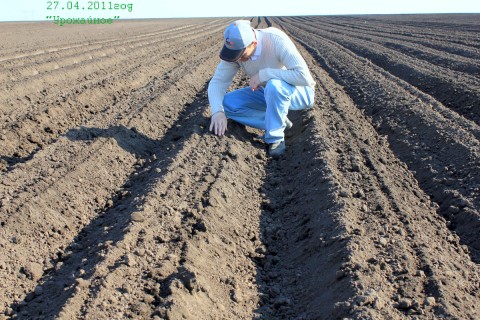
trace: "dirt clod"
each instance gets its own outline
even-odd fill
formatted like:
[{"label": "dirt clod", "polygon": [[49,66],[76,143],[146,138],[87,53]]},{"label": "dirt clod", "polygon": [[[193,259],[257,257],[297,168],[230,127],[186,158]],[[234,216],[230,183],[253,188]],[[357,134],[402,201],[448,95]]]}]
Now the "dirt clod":
[{"label": "dirt clod", "polygon": [[401,309],[408,309],[412,307],[412,301],[410,299],[406,298],[401,298],[398,302],[398,307]]},{"label": "dirt clod", "polygon": [[436,302],[436,299],[433,297],[427,297],[424,302],[425,305],[428,306],[432,307],[435,306]]},{"label": "dirt clod", "polygon": [[43,267],[40,263],[30,262],[25,265],[21,270],[21,272],[25,274],[29,279],[33,281],[37,281],[42,277],[43,273]]}]

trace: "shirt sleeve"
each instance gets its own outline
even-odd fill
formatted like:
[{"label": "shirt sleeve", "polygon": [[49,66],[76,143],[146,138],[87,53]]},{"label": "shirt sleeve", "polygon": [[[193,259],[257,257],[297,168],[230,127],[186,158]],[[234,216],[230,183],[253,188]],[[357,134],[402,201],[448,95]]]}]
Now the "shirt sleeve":
[{"label": "shirt sleeve", "polygon": [[208,86],[208,97],[210,105],[212,115],[217,112],[224,111],[223,102],[224,97],[227,91],[240,67],[237,63],[227,62],[222,60],[219,64]]},{"label": "shirt sleeve", "polygon": [[273,45],[276,57],[285,67],[285,69],[265,68],[260,70],[259,73],[260,82],[264,83],[271,79],[279,79],[296,86],[314,86],[315,82],[312,77],[305,61],[298,51],[293,42],[287,36],[283,37],[275,36]]}]

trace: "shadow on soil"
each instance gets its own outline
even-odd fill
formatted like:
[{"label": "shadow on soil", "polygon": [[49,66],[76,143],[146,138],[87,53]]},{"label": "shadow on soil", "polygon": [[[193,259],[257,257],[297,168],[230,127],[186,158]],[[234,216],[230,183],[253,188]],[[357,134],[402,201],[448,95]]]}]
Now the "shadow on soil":
[{"label": "shadow on soil", "polygon": [[[100,288],[94,283],[101,283],[101,279],[92,279],[95,269],[104,258],[105,253],[108,247],[113,247],[124,238],[125,233],[124,229],[130,224],[132,214],[142,203],[143,196],[148,194],[154,183],[168,172],[168,168],[182,148],[189,136],[203,127],[207,127],[209,120],[202,115],[206,104],[206,86],[197,95],[196,99],[184,109],[161,140],[154,140],[140,133],[134,128],[129,129],[123,126],[115,126],[107,129],[91,128],[72,129],[66,135],[69,139],[87,141],[103,137],[114,138],[120,147],[142,159],[147,160],[145,165],[136,167],[120,190],[112,196],[112,203],[99,212],[93,220],[81,230],[77,236],[64,252],[60,252],[54,263],[55,267],[46,271],[35,290],[27,294],[25,300],[10,306],[19,319],[52,319],[58,316],[69,298],[82,287],[83,280],[90,280],[91,286],[81,290],[89,290],[88,297],[94,299]],[[128,261],[119,261],[113,268],[117,268]],[[155,154],[156,160],[148,162]],[[38,295],[39,290],[44,293]]]},{"label": "shadow on soil", "polygon": [[14,155],[10,157],[6,156],[0,156],[0,169],[4,172],[8,172],[12,170],[15,166],[16,165],[20,163],[24,163],[32,159],[37,152],[42,148],[38,147],[29,154],[23,157],[18,154],[19,153],[14,153]]}]

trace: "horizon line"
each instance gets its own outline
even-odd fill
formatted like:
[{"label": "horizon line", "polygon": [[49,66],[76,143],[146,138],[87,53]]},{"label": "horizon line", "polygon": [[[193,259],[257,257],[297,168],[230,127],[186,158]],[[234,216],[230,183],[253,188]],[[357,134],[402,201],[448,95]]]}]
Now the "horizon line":
[{"label": "horizon line", "polygon": [[[470,14],[473,15],[480,14],[480,12],[430,12],[432,13],[416,12],[418,13],[412,12],[414,13],[359,13],[337,14],[305,14],[283,15],[262,15],[242,16],[245,17],[291,17],[300,16],[305,17],[312,16],[369,16],[374,15],[378,16],[385,15],[391,16],[398,15],[466,15]],[[138,20],[170,19],[201,19],[224,18],[235,18],[241,16],[232,16],[194,16],[186,17],[151,17],[129,18],[118,19],[117,21]],[[0,20],[0,23],[7,22],[51,22],[51,20],[42,20]]]}]

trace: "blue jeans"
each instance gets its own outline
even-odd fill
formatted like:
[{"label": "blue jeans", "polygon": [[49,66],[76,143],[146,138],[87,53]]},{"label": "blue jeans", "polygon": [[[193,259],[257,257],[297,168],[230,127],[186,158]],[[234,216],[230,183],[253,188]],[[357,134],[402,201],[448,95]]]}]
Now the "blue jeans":
[{"label": "blue jeans", "polygon": [[313,106],[314,98],[314,92],[311,87],[295,86],[289,84],[284,81],[276,79],[272,79],[267,82],[265,88],[261,87],[257,90],[253,91],[248,87],[233,91],[225,95],[223,102],[225,114],[228,118],[245,125],[266,131],[264,139],[266,143],[273,143],[284,140],[285,121],[289,110],[299,110],[309,108]]}]

